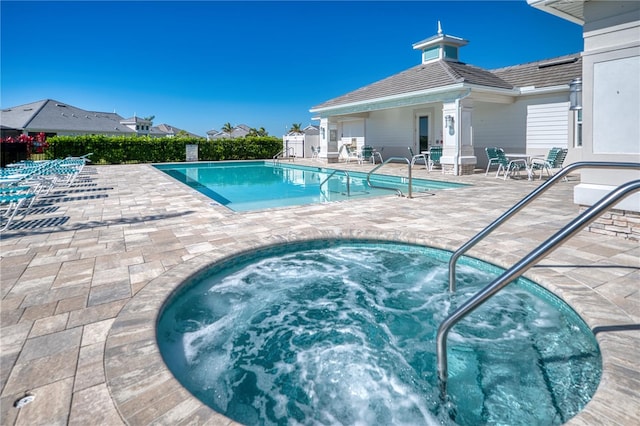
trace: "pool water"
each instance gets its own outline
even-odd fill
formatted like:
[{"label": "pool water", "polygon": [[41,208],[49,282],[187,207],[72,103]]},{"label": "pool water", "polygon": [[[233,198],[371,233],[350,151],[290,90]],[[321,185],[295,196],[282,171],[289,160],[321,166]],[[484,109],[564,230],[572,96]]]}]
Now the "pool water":
[{"label": "pool water", "polygon": [[[347,200],[357,198],[397,194],[395,190],[373,188],[367,184],[367,174],[362,172],[349,171],[349,179],[343,172],[332,169],[285,164],[275,164],[270,161],[244,161],[240,162],[210,162],[179,164],[162,164],[155,167],[232,210],[237,211],[249,211],[281,207]],[[421,179],[412,179],[412,192],[417,193],[468,186],[463,184]],[[382,186],[393,189],[398,189],[407,195],[408,190],[408,180],[402,177],[374,174],[371,178],[372,186]]]},{"label": "pool water", "polygon": [[168,300],[158,318],[157,339],[166,364],[180,382],[202,402],[221,413],[243,424],[324,424],[397,425],[562,424],[580,411],[594,393],[601,377],[601,356],[594,336],[577,314],[555,296],[525,278],[511,284],[459,323],[449,332],[449,401],[440,401],[436,368],[435,339],[438,326],[449,313],[500,274],[502,269],[464,256],[457,265],[458,292],[448,293],[448,252],[419,246],[376,242],[316,241],[268,248],[212,266],[186,283]]}]

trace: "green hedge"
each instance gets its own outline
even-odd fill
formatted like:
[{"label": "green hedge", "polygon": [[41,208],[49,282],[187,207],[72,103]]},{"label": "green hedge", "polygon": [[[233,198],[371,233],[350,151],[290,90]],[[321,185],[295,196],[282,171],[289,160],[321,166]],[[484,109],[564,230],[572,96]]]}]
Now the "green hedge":
[{"label": "green hedge", "polygon": [[154,163],[185,161],[187,144],[198,144],[198,159],[202,161],[270,159],[282,149],[282,140],[276,137],[250,137],[230,139],[219,139],[208,141],[202,138],[176,137],[165,137],[159,138],[92,135],[83,135],[79,136],[57,136],[47,139],[49,146],[46,152],[47,158],[64,158],[70,156],[81,156],[88,153],[93,153],[90,158],[93,164]]}]

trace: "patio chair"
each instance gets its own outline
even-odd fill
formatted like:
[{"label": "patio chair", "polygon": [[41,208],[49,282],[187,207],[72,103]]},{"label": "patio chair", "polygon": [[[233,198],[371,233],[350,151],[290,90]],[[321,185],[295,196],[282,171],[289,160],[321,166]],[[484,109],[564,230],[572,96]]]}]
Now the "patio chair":
[{"label": "patio chair", "polygon": [[496,174],[496,178],[500,177],[500,172],[503,171],[503,179],[506,180],[507,178],[516,174],[519,176],[521,170],[526,170],[528,175],[529,171],[527,165],[527,161],[524,159],[519,159],[509,160],[502,148],[498,148],[496,152],[499,166]]},{"label": "patio chair", "polygon": [[436,166],[441,167],[441,159],[443,151],[443,149],[440,145],[436,147],[431,147],[429,150],[429,171],[432,171],[435,165]]},{"label": "patio chair", "polygon": [[368,161],[372,162],[372,164],[375,164],[374,151],[373,147],[369,145],[364,145],[361,150],[360,154],[359,163],[361,164]]},{"label": "patio chair", "polygon": [[320,146],[316,147],[315,146],[311,146],[312,154],[312,159],[317,159],[319,158],[320,150],[321,149]]},{"label": "patio chair", "polygon": [[488,162],[487,168],[485,174],[485,176],[487,176],[491,166],[499,166],[499,161],[497,151],[500,148],[494,147],[485,147],[485,151],[487,156]]},{"label": "patio chair", "polygon": [[419,154],[414,154],[414,153],[411,147],[408,147],[411,157],[411,167],[412,169],[416,161],[420,160],[424,161],[425,169],[429,170],[429,162],[427,158],[427,155],[421,153]]},{"label": "patio chair", "polygon": [[551,169],[561,169],[568,150],[561,148],[555,147],[550,149],[547,155],[546,159],[538,158],[533,158],[531,161],[531,171],[530,171],[532,178],[535,177],[534,170],[540,170],[540,179],[542,179],[543,173],[546,170],[548,177],[552,176]]},{"label": "patio chair", "polygon": [[382,163],[384,162],[382,155],[382,153],[384,149],[384,147],[382,147],[378,150],[379,149],[374,149],[373,154],[374,159],[373,161],[375,165],[375,158],[378,158],[381,164]]},{"label": "patio chair", "polygon": [[350,145],[345,144],[339,149],[341,153],[343,149],[344,150],[346,155],[346,162],[349,163],[351,159],[355,159],[356,161],[360,161],[360,156],[356,149],[352,149]]}]

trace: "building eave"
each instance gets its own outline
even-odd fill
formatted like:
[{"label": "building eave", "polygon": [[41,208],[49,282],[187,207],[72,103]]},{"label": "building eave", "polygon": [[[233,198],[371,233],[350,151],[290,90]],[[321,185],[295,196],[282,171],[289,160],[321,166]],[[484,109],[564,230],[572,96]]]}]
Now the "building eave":
[{"label": "building eave", "polygon": [[322,117],[333,115],[339,115],[359,113],[420,104],[438,102],[453,101],[469,91],[463,83],[437,88],[388,96],[374,99],[320,108],[313,108],[309,110],[312,114],[317,114]]},{"label": "building eave", "polygon": [[584,23],[584,4],[586,0],[527,0],[527,2],[530,6],[582,26]]}]

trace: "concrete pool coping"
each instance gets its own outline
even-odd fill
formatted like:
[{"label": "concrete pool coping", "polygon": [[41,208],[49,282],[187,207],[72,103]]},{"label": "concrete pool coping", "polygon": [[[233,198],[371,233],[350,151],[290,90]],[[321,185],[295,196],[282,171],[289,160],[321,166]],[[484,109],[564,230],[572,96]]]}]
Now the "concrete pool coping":
[{"label": "concrete pool coping", "polygon": [[[518,180],[502,181],[481,173],[465,177],[452,177],[414,167],[414,176],[470,183],[474,186],[406,200],[394,196],[257,212],[232,213],[147,165],[90,167],[86,197],[67,196],[59,203],[68,221],[49,228],[9,231],[2,234],[2,424],[32,424],[45,419],[62,419],[62,423],[145,424],[234,424],[205,406],[186,392],[165,367],[155,341],[156,315],[170,292],[192,274],[214,262],[263,246],[320,238],[379,239],[420,244],[453,251],[541,182]],[[524,275],[561,297],[579,313],[595,333],[603,353],[603,377],[593,400],[568,424],[635,424],[640,417],[640,368],[636,360],[640,344],[638,272],[639,242],[582,232]],[[559,185],[545,199],[494,232],[489,242],[471,250],[469,255],[507,268],[578,213],[570,199],[576,179]],[[18,410],[11,404],[28,390],[36,395],[34,402]],[[339,165],[365,171],[368,165]],[[393,173],[407,173],[400,166]]]}]

